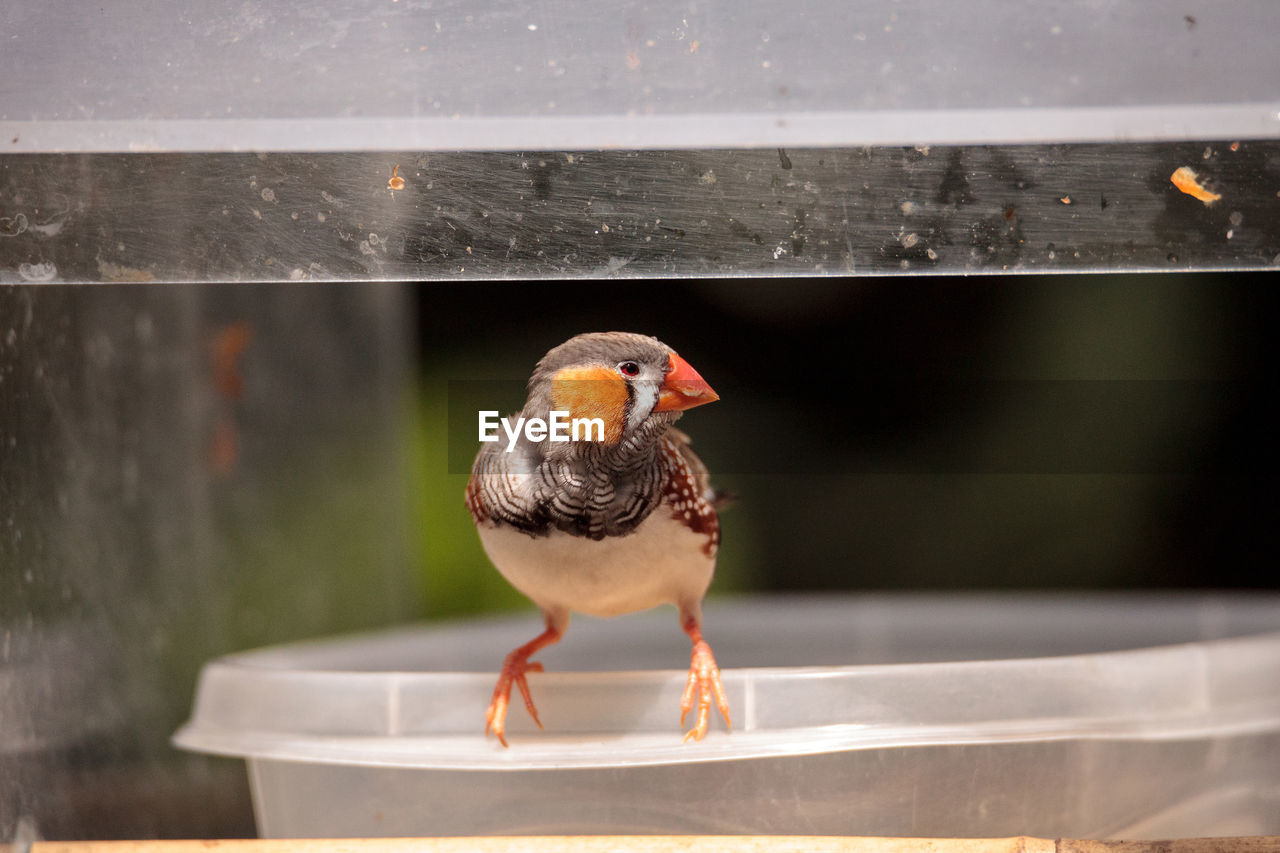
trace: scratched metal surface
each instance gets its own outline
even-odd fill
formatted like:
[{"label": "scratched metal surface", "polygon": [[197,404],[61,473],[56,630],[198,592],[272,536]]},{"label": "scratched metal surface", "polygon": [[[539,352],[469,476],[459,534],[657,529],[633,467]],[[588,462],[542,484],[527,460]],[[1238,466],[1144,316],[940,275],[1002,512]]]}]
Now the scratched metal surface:
[{"label": "scratched metal surface", "polygon": [[[767,276],[908,273],[1242,270],[1280,267],[1280,141],[1243,141],[978,147],[687,151],[607,151],[527,153],[109,154],[0,156],[0,282],[397,280]],[[1170,177],[1183,165],[1192,168],[1211,202],[1176,188]]]}]

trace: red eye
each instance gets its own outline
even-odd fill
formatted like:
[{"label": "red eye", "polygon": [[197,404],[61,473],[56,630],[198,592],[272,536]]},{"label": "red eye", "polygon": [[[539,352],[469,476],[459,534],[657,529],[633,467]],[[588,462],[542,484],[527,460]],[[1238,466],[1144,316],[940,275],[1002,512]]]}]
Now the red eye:
[{"label": "red eye", "polygon": [[640,371],[640,366],[635,361],[624,361],[618,365],[618,370],[625,376],[634,377],[638,375]]}]

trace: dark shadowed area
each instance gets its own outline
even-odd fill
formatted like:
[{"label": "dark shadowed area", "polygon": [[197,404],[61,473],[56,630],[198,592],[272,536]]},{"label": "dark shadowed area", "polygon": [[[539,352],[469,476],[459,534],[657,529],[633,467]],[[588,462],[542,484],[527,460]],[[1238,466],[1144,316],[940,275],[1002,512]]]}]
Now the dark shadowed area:
[{"label": "dark shadowed area", "polygon": [[[691,362],[722,396],[720,402],[688,413],[681,423],[719,482],[739,497],[727,512],[718,590],[808,590],[1135,587],[1274,587],[1276,505],[1270,495],[1276,466],[1269,389],[1274,366],[1270,329],[1278,309],[1274,275],[1235,275],[669,281],[424,285],[419,288],[420,349],[427,406],[448,408],[447,448],[429,433],[426,451],[438,475],[446,452],[448,479],[428,479],[442,495],[424,530],[433,613],[515,602],[479,551],[457,497],[475,449],[475,400],[491,387],[490,408],[518,408],[523,380],[544,351],[579,332],[619,329],[654,334]],[[474,565],[483,580],[447,578]]]}]

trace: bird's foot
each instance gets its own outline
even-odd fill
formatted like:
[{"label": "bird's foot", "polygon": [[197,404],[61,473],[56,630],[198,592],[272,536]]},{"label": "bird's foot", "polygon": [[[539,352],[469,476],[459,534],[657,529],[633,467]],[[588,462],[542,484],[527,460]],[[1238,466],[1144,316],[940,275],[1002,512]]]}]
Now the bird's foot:
[{"label": "bird's foot", "polygon": [[486,714],[486,736],[491,730],[504,747],[508,746],[505,736],[505,722],[513,683],[519,690],[528,712],[538,726],[542,729],[526,678],[526,672],[543,672],[543,664],[528,661],[531,657],[545,647],[559,641],[562,635],[562,627],[558,627],[549,619],[545,631],[528,643],[514,650],[506,656]]},{"label": "bird's foot", "polygon": [[732,728],[727,698],[721,682],[720,673],[709,645],[699,637],[695,640],[692,651],[690,671],[681,702],[681,725],[684,726],[686,715],[697,706],[697,717],[694,727],[685,734],[684,741],[700,740],[707,734],[713,699],[728,728]]},{"label": "bird's foot", "polygon": [[505,721],[510,701],[512,685],[517,687],[524,701],[526,709],[537,725],[542,728],[526,678],[526,672],[543,672],[543,664],[536,662],[530,662],[522,649],[516,649],[505,658],[490,704],[486,712],[486,736],[492,731],[504,747],[509,746],[505,738]]}]

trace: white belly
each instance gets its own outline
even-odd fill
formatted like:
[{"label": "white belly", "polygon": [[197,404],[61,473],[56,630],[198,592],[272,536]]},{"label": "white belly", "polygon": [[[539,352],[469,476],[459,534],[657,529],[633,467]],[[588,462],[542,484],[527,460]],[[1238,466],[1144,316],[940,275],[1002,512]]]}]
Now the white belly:
[{"label": "white belly", "polygon": [[697,612],[697,607],[713,577],[715,558],[702,550],[707,538],[673,519],[665,506],[654,511],[631,535],[592,540],[556,531],[545,537],[532,537],[507,526],[479,526],[479,534],[487,555],[509,582],[546,611],[569,610],[600,617],[610,617],[668,603]]}]

